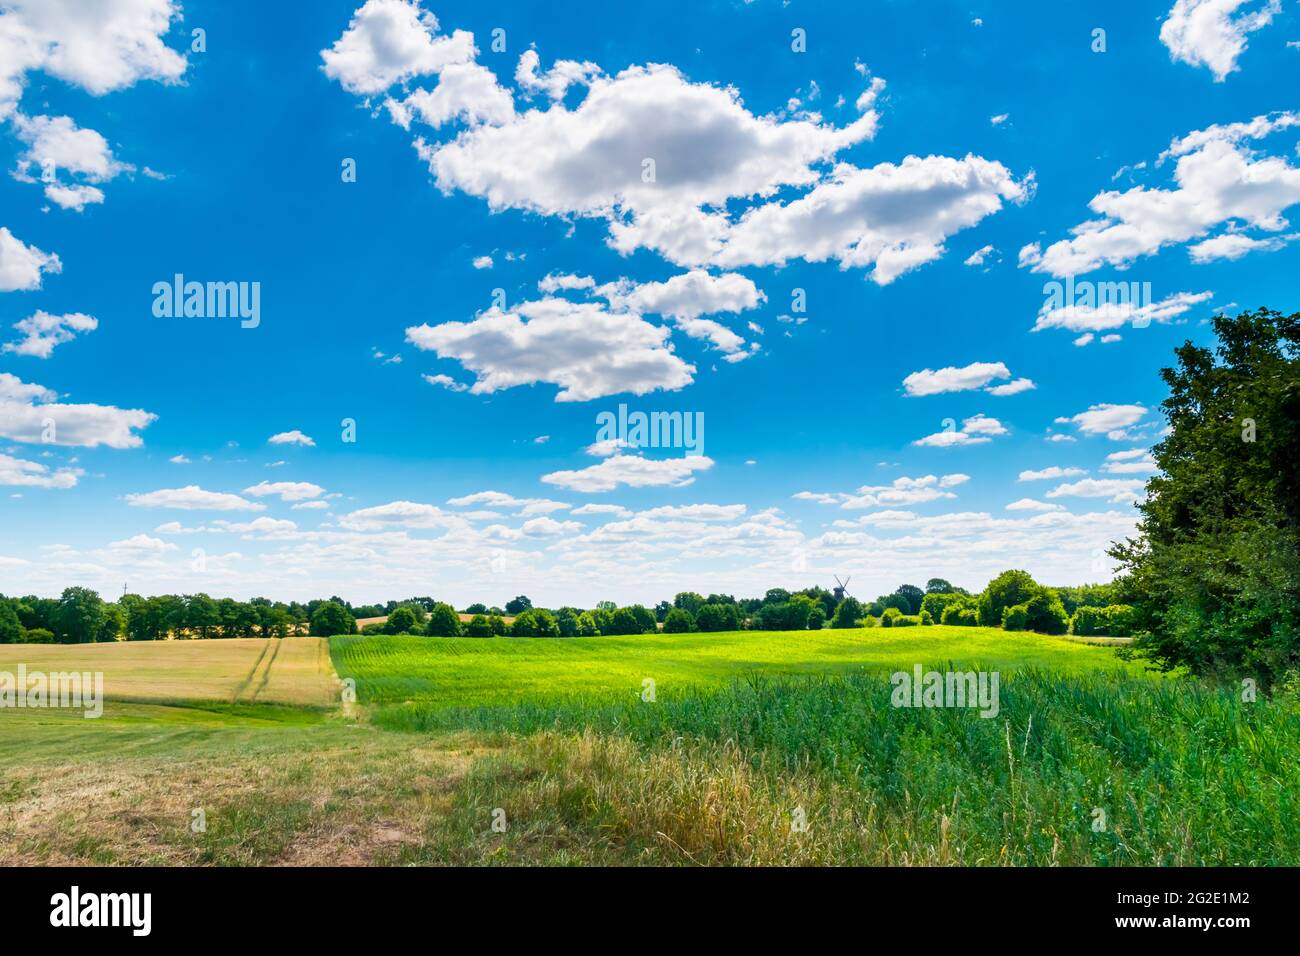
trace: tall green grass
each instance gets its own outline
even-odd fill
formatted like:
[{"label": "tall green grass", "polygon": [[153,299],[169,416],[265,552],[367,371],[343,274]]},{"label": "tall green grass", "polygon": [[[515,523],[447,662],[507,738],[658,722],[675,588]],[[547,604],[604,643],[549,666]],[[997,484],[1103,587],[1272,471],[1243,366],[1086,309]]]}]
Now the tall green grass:
[{"label": "tall green grass", "polygon": [[[539,764],[531,771],[555,791],[535,808],[567,806],[566,830],[579,829],[585,812],[609,834],[626,824],[624,839],[642,838],[651,853],[654,833],[677,833],[672,842],[696,862],[769,862],[1168,865],[1296,865],[1300,859],[1300,712],[1293,706],[1263,700],[1245,704],[1237,695],[1188,680],[1157,680],[1112,673],[1069,676],[1032,670],[1003,675],[1000,715],[984,720],[974,710],[893,708],[886,678],[865,674],[799,679],[752,678],[721,690],[701,688],[661,694],[655,703],[597,697],[499,707],[447,708],[421,704],[380,707],[373,718],[388,729],[427,732],[467,729],[498,732],[530,742]],[[762,792],[763,813],[720,842],[728,813],[753,814],[756,798],[750,795],[728,811],[706,806],[719,793],[735,793],[738,772]],[[530,786],[487,775],[476,800],[503,807]],[[622,739],[642,757],[607,761],[594,780],[590,760],[576,755]],[[680,800],[652,812],[651,804],[683,789],[721,828],[689,825]],[[795,841],[771,814],[792,814],[798,801],[808,815],[812,837]],[[565,770],[564,747],[575,765]]]}]

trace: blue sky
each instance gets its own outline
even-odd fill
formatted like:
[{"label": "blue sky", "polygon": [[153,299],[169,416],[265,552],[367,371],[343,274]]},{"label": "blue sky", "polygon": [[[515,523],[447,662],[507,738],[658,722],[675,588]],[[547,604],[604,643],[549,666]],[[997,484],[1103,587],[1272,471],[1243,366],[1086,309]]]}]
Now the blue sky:
[{"label": "blue sky", "polygon": [[[1300,169],[1300,13],[1294,1],[1186,0],[1123,4],[798,3],[568,4],[323,2],[305,5],[117,0],[90,14],[69,3],[0,0],[0,209],[0,592],[54,594],[66,586],[302,599],[337,592],[357,602],[416,594],[497,604],[522,591],[541,604],[654,601],[684,589],[752,593],[852,577],[864,597],[937,575],[972,588],[1012,565],[1059,585],[1109,577],[1105,546],[1130,532],[1164,393],[1157,373],[1184,339],[1206,342],[1215,310],[1263,305],[1294,311]],[[180,272],[190,281],[259,283],[260,320],[155,316],[153,287]],[[703,416],[703,449],[598,446],[596,416],[619,408]],[[1050,310],[1043,286],[1068,275],[1087,283],[1139,282],[1151,300]]]}]

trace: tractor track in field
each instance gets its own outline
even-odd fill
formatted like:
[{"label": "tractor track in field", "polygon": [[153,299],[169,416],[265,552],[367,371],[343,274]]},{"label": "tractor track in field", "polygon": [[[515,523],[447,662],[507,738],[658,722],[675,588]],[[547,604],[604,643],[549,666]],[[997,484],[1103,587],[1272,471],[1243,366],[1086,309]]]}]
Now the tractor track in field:
[{"label": "tractor track in field", "polygon": [[260,681],[248,699],[250,703],[255,701],[268,685],[273,667],[283,643],[282,639],[272,639],[272,651],[265,662]]}]

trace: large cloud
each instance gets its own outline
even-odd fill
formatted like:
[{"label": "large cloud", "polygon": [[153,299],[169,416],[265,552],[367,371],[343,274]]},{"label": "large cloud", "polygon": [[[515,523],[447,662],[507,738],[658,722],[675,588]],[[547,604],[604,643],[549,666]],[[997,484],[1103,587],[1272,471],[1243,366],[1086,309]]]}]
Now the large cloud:
[{"label": "large cloud", "polygon": [[436,36],[439,26],[436,17],[408,0],[368,0],[354,15],[347,29],[331,48],[321,52],[324,72],[350,92],[361,94],[379,94],[397,83],[422,75],[437,74],[447,66],[472,60],[475,52],[473,34],[458,30],[449,36]]},{"label": "large cloud", "polygon": [[[624,255],[647,248],[680,266],[776,265],[794,259],[837,262],[843,267],[872,268],[872,279],[882,284],[943,254],[943,240],[998,210],[1006,201],[1024,202],[1033,190],[999,163],[977,157],[913,156],[863,169],[835,160],[840,152],[874,138],[880,120],[874,105],[885,83],[874,77],[855,104],[861,115],[842,127],[825,122],[820,115],[799,110],[761,116],[749,111],[734,88],[691,82],[672,64],[633,65],[611,77],[593,63],[563,60],[544,72],[535,50],[522,55],[515,77],[525,100],[542,91],[552,100],[545,109],[520,110],[492,73],[472,61],[473,51],[454,67],[432,63],[437,23],[414,4],[395,0],[368,0],[334,48],[323,52],[329,73],[355,94],[373,94],[422,73],[440,73],[438,88],[386,100],[392,117],[405,127],[416,117],[435,129],[456,118],[469,126],[448,143],[414,139],[439,188],[484,198],[492,210],[517,209],[550,216],[595,218],[607,223],[609,244]],[[390,42],[380,51],[372,40],[370,21],[382,22]],[[586,85],[585,97],[571,109],[563,100],[572,85]],[[694,326],[698,336],[723,341],[715,324]]]},{"label": "large cloud", "polygon": [[146,427],[158,417],[154,414],[140,409],[128,409],[92,404],[74,404],[57,402],[55,392],[33,383],[26,383],[9,373],[0,373],[0,437],[25,442],[71,446],[129,448],[142,446],[142,439],[135,432]]},{"label": "large cloud", "polygon": [[652,487],[657,486],[682,487],[692,484],[695,479],[694,472],[708,470],[714,465],[713,459],[703,456],[688,456],[666,459],[648,459],[640,456],[619,454],[606,458],[598,464],[580,470],[558,471],[544,475],[541,481],[580,492],[609,492],[621,485],[632,487]]},{"label": "large cloud", "polygon": [[1160,30],[1160,39],[1169,50],[1172,59],[1194,66],[1206,66],[1214,74],[1216,82],[1223,82],[1228,74],[1237,70],[1237,60],[1247,47],[1247,35],[1268,25],[1281,9],[1281,0],[1176,0]]},{"label": "large cloud", "polygon": [[0,226],[0,292],[40,289],[43,273],[57,273],[61,271],[61,263],[57,255],[51,254],[23,242],[13,235],[8,228]]},{"label": "large cloud", "polygon": [[508,387],[552,382],[560,387],[556,402],[585,401],[623,392],[641,395],[657,390],[677,390],[690,383],[695,369],[672,352],[667,328],[656,326],[631,313],[613,313],[594,303],[577,303],[555,297],[524,303],[507,313],[493,307],[472,321],[417,326],[406,329],[407,340],[420,349],[436,352],[439,357],[456,359],[478,376],[471,392],[485,395]]},{"label": "large cloud", "polygon": [[[1273,239],[1288,226],[1283,212],[1300,200],[1300,170],[1284,156],[1264,156],[1246,144],[1300,125],[1300,111],[1259,116],[1248,122],[1211,126],[1173,141],[1156,164],[1175,159],[1172,188],[1137,187],[1124,191],[1099,192],[1088,205],[1099,217],[1074,226],[1072,238],[1059,240],[1041,251],[1036,242],[1021,249],[1020,265],[1058,276],[1084,274],[1108,264],[1123,269],[1139,258],[1155,254],[1165,247],[1202,239],[1221,226],[1228,230],[1221,235],[1258,239],[1248,232],[1264,233],[1264,239]],[[1225,242],[1202,242],[1190,251],[1194,261],[1203,262],[1221,255],[1239,256],[1253,248],[1277,247],[1274,243],[1243,245],[1239,237]]]},{"label": "large cloud", "polygon": [[78,0],[5,0],[0,17],[0,120],[8,117],[20,100],[27,72],[40,70],[98,96],[128,87],[143,79],[177,82],[186,70],[186,58],[165,45],[162,39],[180,13],[180,5],[172,0],[99,0],[89,3]]}]

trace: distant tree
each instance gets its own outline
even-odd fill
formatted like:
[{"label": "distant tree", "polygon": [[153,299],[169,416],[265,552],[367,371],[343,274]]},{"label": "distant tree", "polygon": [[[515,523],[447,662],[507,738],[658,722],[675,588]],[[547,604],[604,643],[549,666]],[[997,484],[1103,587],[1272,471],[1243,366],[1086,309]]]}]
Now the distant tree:
[{"label": "distant tree", "polygon": [[839,604],[831,620],[831,628],[845,629],[858,627],[865,613],[861,601],[851,596],[846,596]]},{"label": "distant tree", "polygon": [[488,609],[483,603],[474,603],[465,608],[465,613],[473,615],[485,615],[488,613]]},{"label": "distant tree", "polygon": [[675,597],[673,603],[674,607],[685,610],[692,615],[697,614],[700,607],[702,607],[706,602],[705,598],[699,594],[694,592],[679,592]]},{"label": "distant tree", "polygon": [[920,587],[909,584],[899,586],[895,593],[905,598],[907,602],[906,608],[900,608],[905,614],[912,615],[919,614],[925,594]]},{"label": "distant tree", "polygon": [[312,616],[310,624],[312,635],[326,637],[343,634],[356,634],[356,621],[347,608],[337,601],[328,601],[319,605]]},{"label": "distant tree", "polygon": [[1007,607],[1022,604],[1026,604],[1044,590],[1032,577],[1029,573],[1021,570],[1007,570],[991,580],[977,600],[977,606],[980,626],[997,627],[1001,625],[1002,613]]},{"label": "distant tree", "polygon": [[820,603],[812,607],[807,620],[807,625],[808,629],[817,630],[823,629],[826,624],[826,614],[823,607]]},{"label": "distant tree", "polygon": [[521,637],[560,637],[559,626],[551,612],[545,609],[534,608],[527,610],[516,616],[511,628],[511,635]]},{"label": "distant tree", "polygon": [[480,637],[484,638],[493,636],[492,627],[486,615],[479,613],[473,616],[470,621],[465,624],[465,632],[468,637]]},{"label": "distant tree", "polygon": [[1056,592],[1050,589],[1044,589],[1029,600],[1025,606],[1028,617],[1027,626],[1029,630],[1052,635],[1065,634],[1068,628],[1069,618]]},{"label": "distant tree", "polygon": [[217,603],[205,593],[198,593],[188,597],[186,601],[185,626],[202,639],[207,639],[212,631],[221,625],[221,619]]},{"label": "distant tree", "polygon": [[89,643],[95,640],[102,623],[104,602],[96,591],[82,587],[70,587],[64,590],[59,601],[57,619],[59,628],[56,634],[61,643]]},{"label": "distant tree", "polygon": [[675,607],[667,614],[663,629],[664,633],[690,633],[694,627],[694,620],[690,612],[681,607]]},{"label": "distant tree", "polygon": [[24,629],[21,624],[14,606],[14,602],[0,596],[0,644],[6,644],[19,643]]},{"label": "distant tree", "polygon": [[670,612],[675,606],[668,601],[660,601],[655,606],[654,611],[657,622],[664,622]]},{"label": "distant tree", "polygon": [[443,603],[436,603],[429,615],[425,633],[432,637],[459,637],[463,632],[459,615],[450,605]]},{"label": "distant tree", "polygon": [[615,602],[607,600],[601,600],[596,603],[595,609],[606,611],[612,614],[616,610],[618,606]]},{"label": "distant tree", "polygon": [[532,608],[533,606],[531,601],[527,596],[519,595],[508,602],[505,606],[506,613],[512,615],[518,615]]},{"label": "distant tree", "polygon": [[657,621],[654,613],[642,605],[638,604],[632,604],[629,608],[638,625],[638,633],[653,633],[657,632]]},{"label": "distant tree", "polygon": [[928,580],[925,589],[925,594],[939,594],[954,593],[954,588],[952,584],[945,579],[935,577]]},{"label": "distant tree", "polygon": [[573,637],[578,635],[578,620],[581,610],[567,606],[559,608],[555,613],[555,618],[561,637]]},{"label": "distant tree", "polygon": [[415,634],[420,623],[411,607],[407,605],[396,607],[388,617],[384,627],[385,632],[392,635],[401,634]]},{"label": "distant tree", "polygon": [[595,619],[591,612],[584,612],[578,617],[577,632],[577,636],[582,637],[588,637],[600,635],[600,631]]},{"label": "distant tree", "polygon": [[790,600],[790,592],[781,588],[772,588],[767,591],[762,600],[762,605],[784,604]]},{"label": "distant tree", "polygon": [[608,629],[604,629],[602,633],[613,635],[632,635],[642,633],[642,624],[630,608],[625,607],[616,609],[612,614]]},{"label": "distant tree", "polygon": [[124,634],[126,619],[125,613],[117,604],[105,603],[100,625],[96,637],[97,642],[114,642],[119,640]]},{"label": "distant tree", "polygon": [[696,615],[696,625],[698,630],[704,632],[716,632],[733,631],[741,629],[737,605],[731,604],[704,604]]}]

